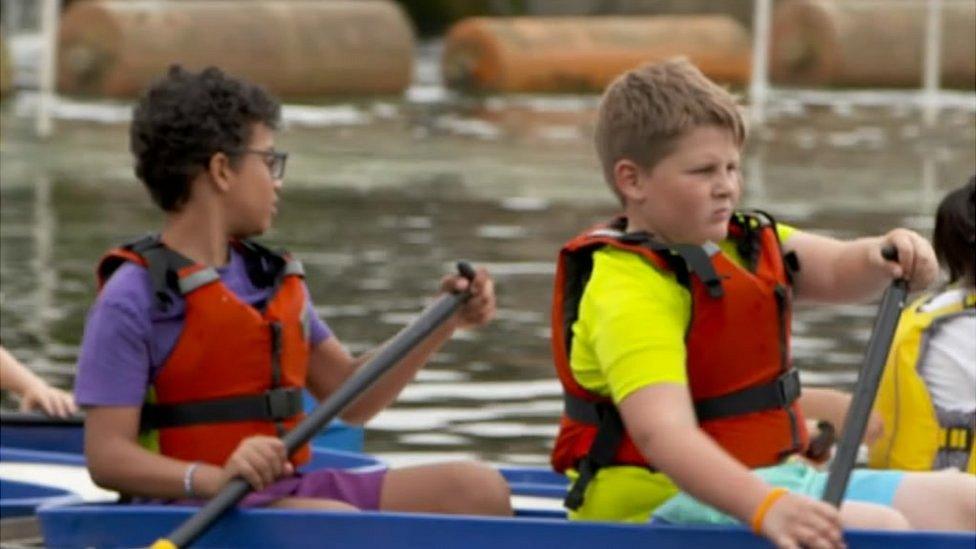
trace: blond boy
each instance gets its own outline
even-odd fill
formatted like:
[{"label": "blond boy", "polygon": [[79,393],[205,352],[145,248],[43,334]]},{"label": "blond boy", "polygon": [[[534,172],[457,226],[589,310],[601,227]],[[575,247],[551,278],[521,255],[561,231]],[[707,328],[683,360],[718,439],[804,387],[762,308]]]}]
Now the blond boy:
[{"label": "blond boy", "polygon": [[[685,60],[673,60],[628,71],[609,86],[600,105],[595,140],[607,182],[622,204],[622,216],[607,225],[586,231],[565,246],[560,256],[553,316],[553,349],[567,404],[552,458],[556,470],[565,470],[576,483],[567,501],[577,519],[641,521],[657,508],[656,519],[674,523],[745,522],[780,547],[842,547],[841,527],[974,529],[976,479],[946,474],[856,473],[841,512],[817,500],[823,487],[823,475],[790,457],[803,452],[808,442],[803,413],[805,399],[823,403],[825,395],[814,390],[801,391],[788,351],[792,299],[841,302],[875,298],[894,277],[905,276],[914,288],[925,288],[938,272],[931,246],[912,230],[895,229],[882,236],[842,242],[777,224],[768,215],[736,212],[741,193],[740,154],[747,133],[734,99]],[[886,262],[880,252],[885,245],[897,248],[899,262]]]}]

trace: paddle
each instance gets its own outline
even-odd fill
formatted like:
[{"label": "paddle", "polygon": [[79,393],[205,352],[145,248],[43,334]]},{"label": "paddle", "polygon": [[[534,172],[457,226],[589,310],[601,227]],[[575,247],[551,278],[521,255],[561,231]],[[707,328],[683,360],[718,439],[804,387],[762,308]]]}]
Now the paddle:
[{"label": "paddle", "polygon": [[[874,324],[860,372],[842,430],[843,435],[838,445],[834,459],[830,466],[827,480],[822,500],[839,507],[843,498],[876,395],[890,348],[907,293],[907,280],[896,278],[886,290],[880,303],[878,315]],[[897,250],[890,245],[882,250],[882,256],[891,261],[897,260]]]},{"label": "paddle", "polygon": [[50,416],[37,412],[22,412],[16,411],[4,410],[0,412],[0,424],[7,426],[82,426],[84,423],[84,414],[79,414],[73,415],[66,417],[60,417]]},{"label": "paddle", "polygon": [[[378,379],[395,365],[409,352],[449,318],[470,296],[470,289],[460,293],[444,295],[424,310],[418,318],[399,332],[330,396],[324,401],[303,421],[282,438],[289,456],[309,440]],[[154,542],[150,549],[171,549],[185,546],[202,534],[226,511],[242,499],[252,488],[242,477],[235,477],[210,501],[169,535]],[[457,267],[461,275],[471,281],[475,275],[473,268],[466,262],[458,262]]]}]

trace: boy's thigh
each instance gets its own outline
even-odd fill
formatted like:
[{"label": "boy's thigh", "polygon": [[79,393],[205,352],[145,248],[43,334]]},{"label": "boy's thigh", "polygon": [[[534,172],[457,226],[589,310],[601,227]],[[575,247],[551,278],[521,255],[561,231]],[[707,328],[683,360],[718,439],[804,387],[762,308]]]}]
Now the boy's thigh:
[{"label": "boy's thigh", "polygon": [[483,464],[465,461],[431,464],[389,470],[384,479],[380,500],[380,510],[397,511],[492,514],[505,514],[510,511],[509,492],[507,482],[495,469]]},{"label": "boy's thigh", "polygon": [[[845,495],[844,500],[893,508],[894,499],[905,474],[899,471],[875,470],[858,469],[852,472]],[[778,465],[754,470],[756,474],[770,485],[785,488],[793,492],[817,499],[821,498],[826,484],[827,472],[817,470],[800,461],[792,461]],[[654,512],[655,518],[668,523],[691,524],[738,524],[736,519],[681,492]]]},{"label": "boy's thigh", "polygon": [[[844,501],[851,501],[867,503],[890,507],[894,506],[895,497],[905,477],[905,473],[901,471],[889,470],[855,469],[851,474],[844,496]],[[817,499],[821,498],[827,481],[828,473],[824,471],[819,471],[815,474],[806,494]]]},{"label": "boy's thigh", "polygon": [[267,506],[270,508],[289,509],[306,509],[327,510],[350,511],[358,511],[359,509],[351,504],[341,501],[329,499],[313,498],[286,497],[276,501]]}]

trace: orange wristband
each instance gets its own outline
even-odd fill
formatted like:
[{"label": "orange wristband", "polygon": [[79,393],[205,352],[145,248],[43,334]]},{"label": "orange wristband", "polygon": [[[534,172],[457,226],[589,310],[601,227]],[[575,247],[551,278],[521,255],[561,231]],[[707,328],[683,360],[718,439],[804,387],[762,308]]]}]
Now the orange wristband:
[{"label": "orange wristband", "polygon": [[757,534],[762,534],[762,527],[765,516],[774,503],[789,491],[784,488],[778,487],[771,490],[757,508],[751,521],[752,530]]}]

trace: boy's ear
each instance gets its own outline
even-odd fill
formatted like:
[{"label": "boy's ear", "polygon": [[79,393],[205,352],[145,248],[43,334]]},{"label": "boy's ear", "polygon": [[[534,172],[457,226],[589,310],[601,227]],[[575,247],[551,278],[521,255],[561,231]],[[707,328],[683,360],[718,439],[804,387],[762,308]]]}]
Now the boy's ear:
[{"label": "boy's ear", "polygon": [[641,193],[639,177],[640,169],[634,161],[625,158],[619,160],[615,163],[613,171],[614,181],[614,186],[620,195],[630,201],[642,199],[642,193]]},{"label": "boy's ear", "polygon": [[211,156],[207,167],[208,175],[219,191],[226,192],[230,187],[230,177],[232,172],[232,168],[230,163],[230,159],[224,152],[217,152]]}]

